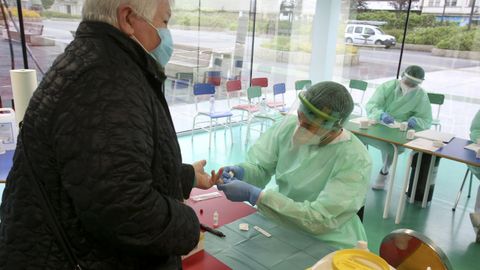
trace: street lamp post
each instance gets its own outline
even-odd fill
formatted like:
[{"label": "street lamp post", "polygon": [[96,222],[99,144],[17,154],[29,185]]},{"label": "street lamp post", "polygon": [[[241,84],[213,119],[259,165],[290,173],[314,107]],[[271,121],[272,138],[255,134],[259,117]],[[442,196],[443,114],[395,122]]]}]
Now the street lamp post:
[{"label": "street lamp post", "polygon": [[441,22],[443,25],[445,13],[446,10],[447,0],[444,0],[443,10],[442,13]]},{"label": "street lamp post", "polygon": [[472,29],[471,28],[472,21],[473,19],[473,15],[475,8],[476,4],[476,0],[473,0],[472,2],[471,11],[469,17],[468,30]]}]

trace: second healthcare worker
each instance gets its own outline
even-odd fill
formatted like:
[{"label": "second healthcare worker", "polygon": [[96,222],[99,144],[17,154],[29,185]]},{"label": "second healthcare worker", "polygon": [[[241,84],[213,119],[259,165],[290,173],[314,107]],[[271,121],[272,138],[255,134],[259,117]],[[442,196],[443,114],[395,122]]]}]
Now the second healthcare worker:
[{"label": "second healthcare worker", "polygon": [[[408,128],[418,131],[429,129],[432,122],[432,115],[430,102],[427,94],[420,86],[424,79],[425,73],[421,67],[413,65],[406,68],[402,76],[401,80],[392,80],[384,83],[378,87],[374,94],[368,102],[366,106],[368,117],[386,124],[391,124],[395,122],[408,122]],[[383,162],[383,166],[372,189],[383,189],[388,175],[389,169],[393,161],[394,149],[389,143],[367,138],[362,138],[363,142],[381,150]],[[403,150],[399,149],[400,153]]]}]

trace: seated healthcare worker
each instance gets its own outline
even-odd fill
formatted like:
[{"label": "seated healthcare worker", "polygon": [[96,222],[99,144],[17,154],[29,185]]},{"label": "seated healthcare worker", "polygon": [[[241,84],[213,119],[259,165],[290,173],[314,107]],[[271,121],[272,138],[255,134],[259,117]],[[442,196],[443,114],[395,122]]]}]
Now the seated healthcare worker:
[{"label": "seated healthcare worker", "polygon": [[[480,185],[478,188],[475,207],[474,212],[470,214],[472,224],[476,233],[476,242],[480,242]],[[471,131],[470,136],[471,140],[475,142],[480,138],[480,109],[475,116],[472,122],[470,130]],[[480,180],[480,167],[469,166],[469,168],[474,175]]]},{"label": "seated healthcare worker", "polygon": [[[425,72],[421,67],[413,65],[406,68],[402,75],[401,80],[394,79],[384,83],[378,87],[374,94],[368,102],[366,108],[368,118],[380,121],[386,124],[391,124],[395,122],[408,122],[408,128],[418,131],[429,129],[432,122],[432,118],[431,105],[427,94],[420,86],[425,77]],[[380,190],[384,188],[390,167],[393,161],[394,154],[394,150],[391,144],[377,140],[368,138],[362,138],[363,142],[376,148],[381,150],[382,154],[383,164],[376,181],[372,188],[376,190]],[[399,148],[399,153],[403,152],[404,148]]]},{"label": "seated healthcare worker", "polygon": [[[371,159],[364,145],[350,132],[341,128],[353,110],[353,100],[346,88],[336,82],[321,82],[300,93],[297,103],[298,113],[288,114],[281,122],[276,124],[264,133],[248,151],[246,161],[235,166],[224,167],[224,184],[218,184],[218,188],[223,191],[231,201],[248,201],[253,205],[257,205],[260,212],[266,216],[314,235],[327,243],[340,248],[351,248],[360,240],[366,240],[365,229],[356,213],[364,205],[371,172]],[[264,189],[274,174],[277,186],[271,189]]]}]

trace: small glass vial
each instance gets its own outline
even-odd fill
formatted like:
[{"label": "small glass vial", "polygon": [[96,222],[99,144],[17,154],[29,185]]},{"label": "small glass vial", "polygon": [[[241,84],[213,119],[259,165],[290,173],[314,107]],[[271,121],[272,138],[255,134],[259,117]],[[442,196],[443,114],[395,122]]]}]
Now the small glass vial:
[{"label": "small glass vial", "polygon": [[358,241],[357,242],[356,249],[364,250],[369,251],[368,247],[368,243],[365,241],[360,241],[362,240]]},{"label": "small glass vial", "polygon": [[217,211],[214,211],[213,216],[213,225],[214,227],[218,227],[219,215]]}]

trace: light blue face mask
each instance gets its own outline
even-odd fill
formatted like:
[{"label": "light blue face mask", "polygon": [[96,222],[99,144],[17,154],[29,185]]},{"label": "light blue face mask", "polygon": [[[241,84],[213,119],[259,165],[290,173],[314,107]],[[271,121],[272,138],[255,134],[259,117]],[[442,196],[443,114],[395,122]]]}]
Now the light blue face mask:
[{"label": "light blue face mask", "polygon": [[[153,25],[149,20],[142,16],[138,15],[142,18],[152,27],[156,30],[159,37],[161,41],[159,45],[151,52],[146,51],[164,68],[170,59],[173,53],[173,41],[170,30],[167,28],[158,28]],[[146,50],[144,46],[134,37],[133,38]]]},{"label": "light blue face mask", "polygon": [[149,54],[163,67],[167,66],[166,65],[170,59],[173,53],[173,41],[170,30],[167,28],[155,28],[152,24],[148,23],[156,29],[159,36],[161,40],[161,43]]}]

